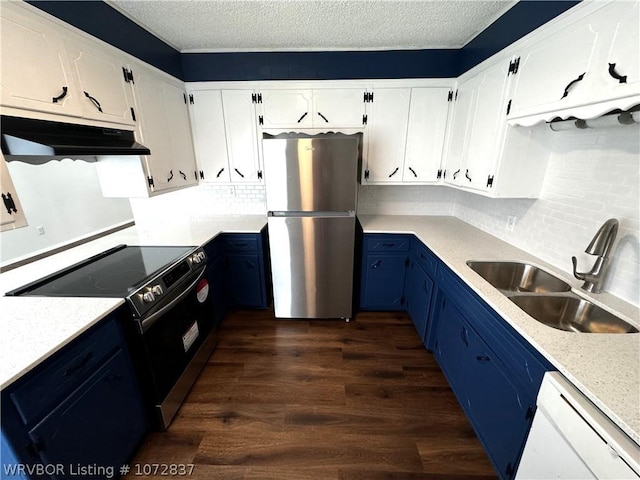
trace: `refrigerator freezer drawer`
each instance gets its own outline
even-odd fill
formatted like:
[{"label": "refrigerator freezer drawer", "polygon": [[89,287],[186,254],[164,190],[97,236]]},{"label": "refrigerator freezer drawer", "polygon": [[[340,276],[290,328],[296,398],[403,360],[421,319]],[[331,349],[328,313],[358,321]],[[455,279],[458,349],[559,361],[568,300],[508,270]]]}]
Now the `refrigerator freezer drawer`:
[{"label": "refrigerator freezer drawer", "polygon": [[268,222],[274,295],[275,315],[279,318],[350,318],[352,314],[353,270],[354,253],[355,216],[297,217],[269,217]]}]

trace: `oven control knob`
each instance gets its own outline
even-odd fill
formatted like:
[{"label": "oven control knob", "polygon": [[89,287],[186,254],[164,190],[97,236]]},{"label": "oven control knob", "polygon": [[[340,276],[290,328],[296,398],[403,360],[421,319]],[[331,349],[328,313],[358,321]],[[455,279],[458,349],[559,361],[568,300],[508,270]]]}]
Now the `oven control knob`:
[{"label": "oven control knob", "polygon": [[205,258],[205,253],[203,252],[198,252],[197,255],[199,259],[203,261],[206,257]]},{"label": "oven control knob", "polygon": [[162,288],[160,285],[156,285],[151,288],[151,292],[155,295],[159,296],[163,294],[164,293]]},{"label": "oven control knob", "polygon": [[143,302],[146,303],[152,303],[155,299],[154,293],[150,291],[143,293],[142,298]]},{"label": "oven control knob", "polygon": [[200,254],[194,254],[192,257],[192,262],[195,264],[200,264],[202,262],[202,258],[198,255]]}]

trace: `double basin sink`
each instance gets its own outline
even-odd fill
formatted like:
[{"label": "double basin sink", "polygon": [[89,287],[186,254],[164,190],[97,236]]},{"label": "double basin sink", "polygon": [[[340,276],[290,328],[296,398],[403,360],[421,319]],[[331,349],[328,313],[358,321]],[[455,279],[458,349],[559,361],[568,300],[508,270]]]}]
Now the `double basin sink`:
[{"label": "double basin sink", "polygon": [[589,301],[571,292],[571,286],[555,276],[535,266],[526,263],[514,262],[479,261],[468,261],[467,265],[507,297],[522,310],[539,322],[557,329],[572,332],[595,333],[637,333],[637,329],[624,320]]}]

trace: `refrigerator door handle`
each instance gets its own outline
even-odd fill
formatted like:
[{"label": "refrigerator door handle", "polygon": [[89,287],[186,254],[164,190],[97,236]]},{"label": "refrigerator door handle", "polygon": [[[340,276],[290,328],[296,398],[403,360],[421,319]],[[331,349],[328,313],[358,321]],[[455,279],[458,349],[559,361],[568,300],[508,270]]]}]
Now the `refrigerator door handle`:
[{"label": "refrigerator door handle", "polygon": [[349,210],[351,211],[312,211],[314,212],[306,211],[271,211],[267,212],[267,217],[289,217],[293,218],[308,217],[355,217],[355,211]]}]

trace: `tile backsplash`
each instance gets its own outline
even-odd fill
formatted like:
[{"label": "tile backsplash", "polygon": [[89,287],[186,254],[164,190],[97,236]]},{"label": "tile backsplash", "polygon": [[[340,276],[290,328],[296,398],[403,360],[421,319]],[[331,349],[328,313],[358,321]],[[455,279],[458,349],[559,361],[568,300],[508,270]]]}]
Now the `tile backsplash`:
[{"label": "tile backsplash", "polygon": [[[559,132],[550,139],[551,156],[540,199],[494,199],[441,186],[359,186],[358,214],[453,215],[542,259],[571,275],[571,255],[577,256],[580,271],[588,271],[595,259],[583,252],[599,227],[607,218],[619,218],[620,228],[605,290],[636,305],[640,304],[640,135],[636,126],[611,129]],[[155,215],[166,218],[167,213],[188,207],[190,214],[266,214],[265,188],[259,185],[233,186],[202,185],[148,199],[131,199],[132,209],[136,218],[148,218]],[[510,215],[517,217],[513,231],[507,231],[507,219]]]}]

